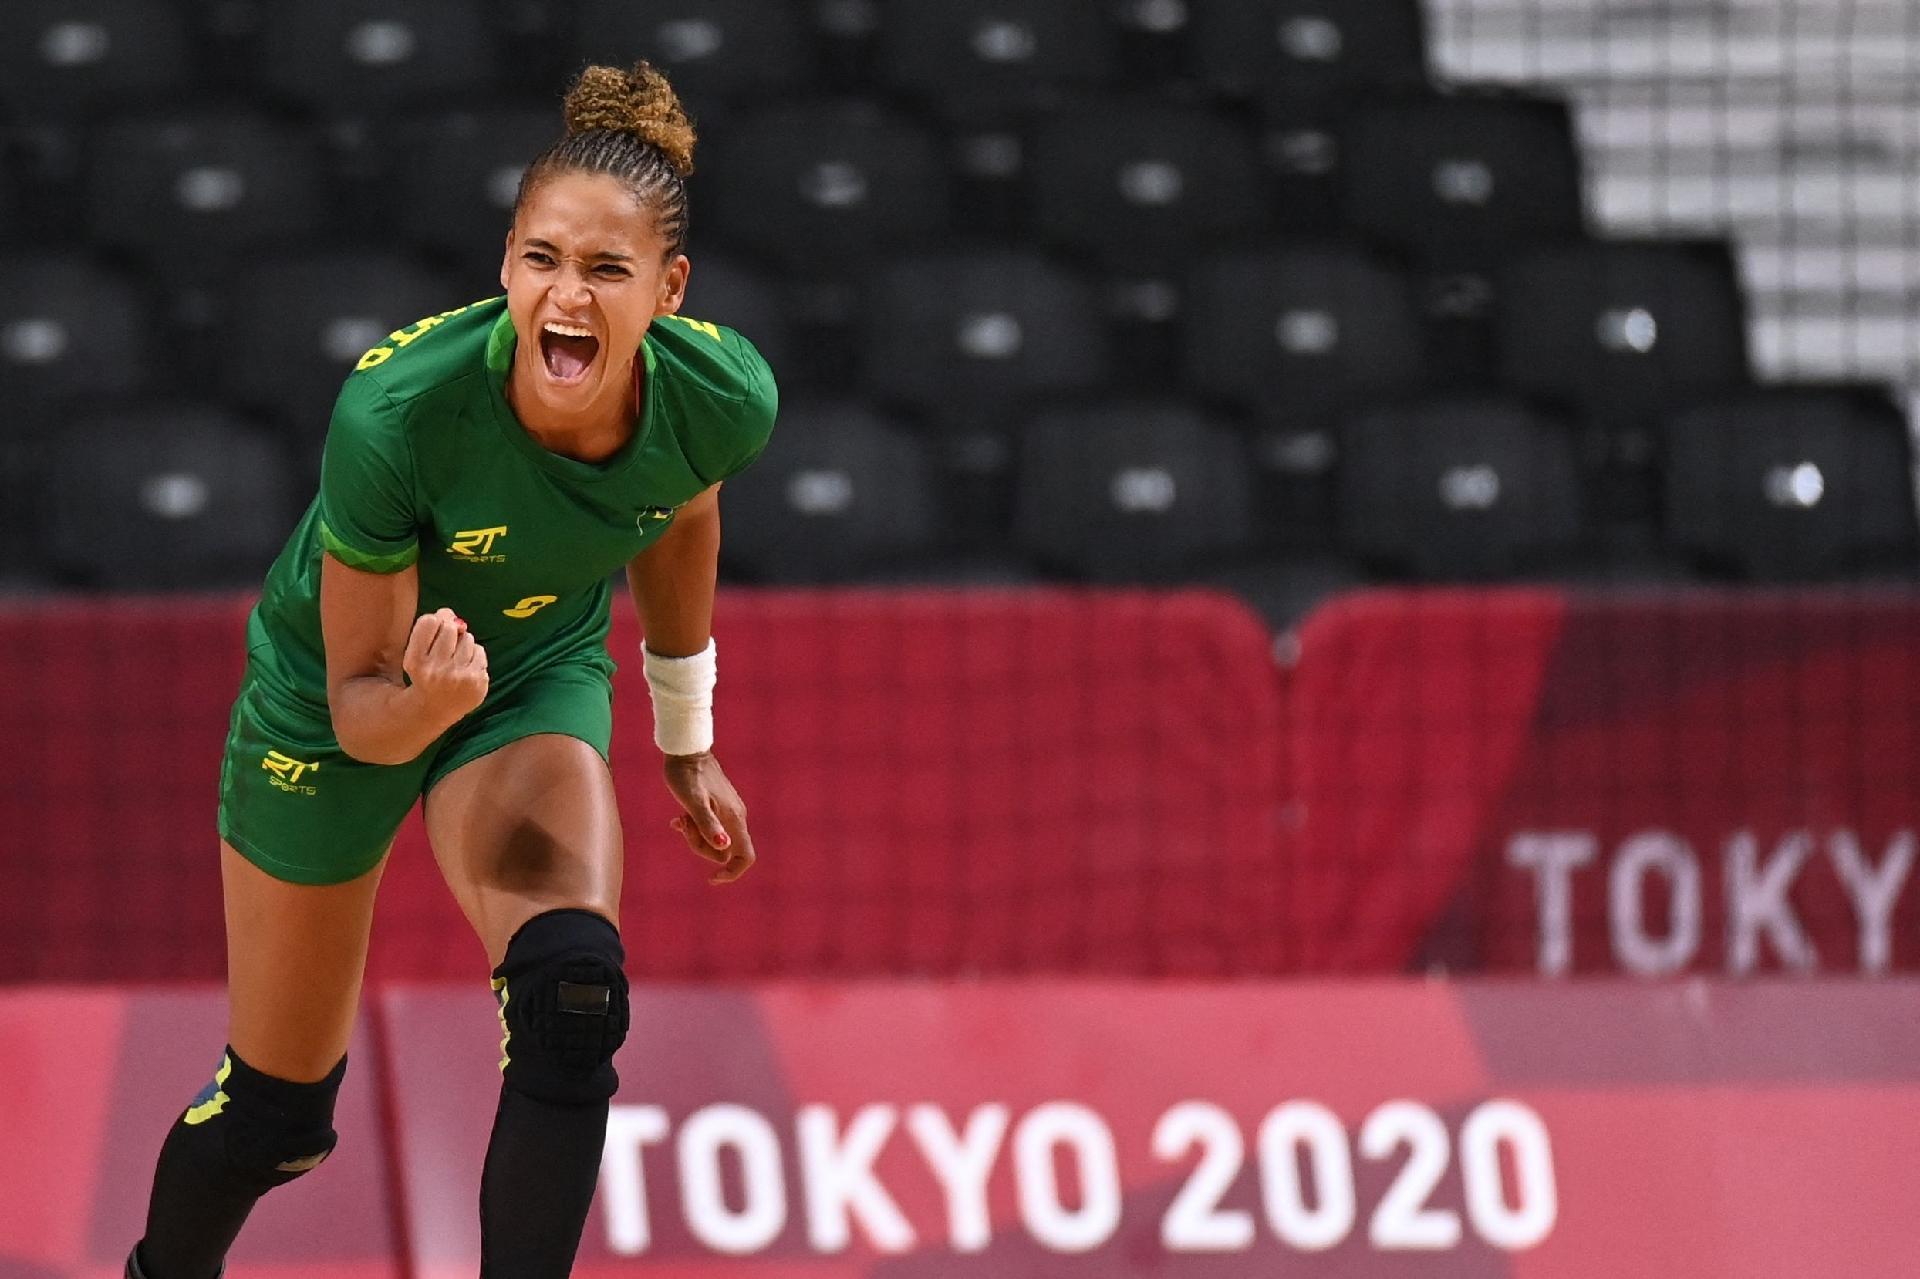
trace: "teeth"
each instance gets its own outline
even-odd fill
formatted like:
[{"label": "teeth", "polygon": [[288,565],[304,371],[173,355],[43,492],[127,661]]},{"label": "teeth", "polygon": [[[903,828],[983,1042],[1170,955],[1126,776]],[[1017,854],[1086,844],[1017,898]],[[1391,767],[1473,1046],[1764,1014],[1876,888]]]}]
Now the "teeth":
[{"label": "teeth", "polygon": [[573,337],[593,337],[591,330],[583,327],[568,325],[557,322],[548,322],[543,326],[545,331],[551,332],[557,335]]}]

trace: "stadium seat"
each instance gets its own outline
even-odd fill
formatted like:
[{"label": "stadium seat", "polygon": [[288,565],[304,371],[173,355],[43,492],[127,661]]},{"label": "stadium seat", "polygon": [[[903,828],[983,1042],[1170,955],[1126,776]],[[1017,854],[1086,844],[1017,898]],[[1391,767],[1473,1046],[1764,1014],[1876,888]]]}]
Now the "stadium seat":
[{"label": "stadium seat", "polygon": [[149,324],[145,298],[123,272],[111,271],[78,254],[40,251],[0,254],[0,395],[14,412],[22,405],[43,407],[80,397],[120,395],[139,388],[149,371]]},{"label": "stadium seat", "polygon": [[310,235],[324,223],[324,191],[313,141],[306,134],[259,114],[203,112],[117,119],[97,132],[85,184],[88,228],[100,242],[142,253],[157,272],[170,277],[203,277],[209,265],[229,261],[265,242]]},{"label": "stadium seat", "polygon": [[1744,307],[1732,255],[1722,242],[1646,242],[1569,243],[1518,256],[1501,275],[1497,319],[1500,373],[1506,383],[1578,410],[1616,437],[1619,460],[1642,464],[1653,454],[1658,419],[1693,398],[1744,384],[1748,376]]},{"label": "stadium seat", "polygon": [[1095,581],[1161,581],[1185,577],[1208,564],[1245,551],[1252,541],[1250,499],[1246,464],[1240,441],[1198,411],[1176,402],[1119,402],[1050,412],[1025,423],[1019,433],[1014,533],[1018,547],[1052,570]]},{"label": "stadium seat", "polygon": [[411,245],[430,252],[482,289],[496,285],[505,237],[510,229],[514,201],[524,169],[561,134],[561,116],[557,109],[507,106],[475,110],[459,109],[429,113],[398,126],[391,174],[384,181],[387,224]]},{"label": "stadium seat", "polygon": [[698,123],[734,104],[786,101],[807,90],[817,77],[817,61],[800,6],[782,0],[656,0],[640,5],[629,0],[590,0],[578,6],[574,47],[576,65],[595,63],[627,66],[644,57],[661,67]]},{"label": "stadium seat", "polygon": [[730,565],[758,581],[785,583],[846,581],[911,560],[934,546],[940,530],[931,463],[919,441],[862,405],[836,401],[804,402],[782,405],[778,448],[771,448],[750,468],[726,483],[723,501],[726,532],[723,551]]},{"label": "stadium seat", "polygon": [[978,410],[997,415],[1036,397],[1090,390],[1103,384],[1110,373],[1109,344],[1100,299],[1088,281],[1037,252],[985,249],[898,260],[877,276],[864,315],[865,331],[861,336],[865,385],[880,398],[940,418],[964,418]]},{"label": "stadium seat", "polygon": [[301,444],[319,443],[342,383],[363,354],[397,329],[477,299],[457,293],[450,285],[409,258],[369,247],[266,256],[243,268],[229,288],[217,372],[230,401],[271,415]]},{"label": "stadium seat", "polygon": [[1272,101],[1342,103],[1370,90],[1420,87],[1426,80],[1425,33],[1419,0],[1191,0],[1191,63],[1202,81],[1217,92]]},{"label": "stadium seat", "polygon": [[16,118],[39,120],[84,117],[100,109],[144,103],[186,90],[193,84],[190,31],[183,15],[167,0],[10,0],[0,8],[0,101]]},{"label": "stadium seat", "polygon": [[139,591],[252,584],[265,569],[292,527],[294,514],[286,460],[274,443],[218,407],[182,404],[104,412],[80,419],[64,430],[49,448],[41,483],[62,496],[49,513],[47,552],[50,563],[66,582],[98,588]]},{"label": "stadium seat", "polygon": [[1330,243],[1233,250],[1209,254],[1188,279],[1185,324],[1181,325],[1187,379],[1193,387],[1252,412],[1264,424],[1287,430],[1326,429],[1335,416],[1418,387],[1424,359],[1422,323],[1412,281],[1391,263],[1351,244]]},{"label": "stadium seat", "polygon": [[1666,530],[1669,543],[1705,568],[1761,580],[1814,580],[1852,573],[1892,570],[1907,574],[1920,565],[1920,534],[1916,532],[1913,446],[1904,417],[1883,389],[1852,387],[1797,387],[1757,390],[1681,413],[1667,426]]},{"label": "stadium seat", "polygon": [[738,259],[718,251],[708,252],[697,249],[691,254],[692,268],[681,314],[731,327],[751,341],[774,371],[780,386],[791,387],[806,379],[809,370],[798,366],[794,356],[784,295],[779,281],[758,271]]},{"label": "stadium seat", "polygon": [[924,244],[946,230],[949,222],[949,185],[938,142],[924,127],[869,101],[847,100],[777,107],[735,121],[711,143],[702,176],[701,207],[728,246],[767,256],[801,276],[837,276],[884,252]]},{"label": "stadium seat", "polygon": [[1268,176],[1270,221],[1280,233],[1303,238],[1323,238],[1351,233],[1344,223],[1343,137],[1348,109],[1309,101],[1272,103],[1261,113],[1259,147]]},{"label": "stadium seat", "polygon": [[1567,427],[1510,401],[1447,399],[1374,410],[1347,422],[1342,430],[1338,466],[1339,520],[1343,544],[1375,569],[1433,579],[1486,579],[1547,568],[1579,546],[1584,532],[1583,503],[1572,436]]},{"label": "stadium seat", "polygon": [[877,74],[897,91],[927,100],[949,118],[977,122],[1008,118],[1030,108],[1051,104],[1063,90],[1092,88],[1112,82],[1119,69],[1118,32],[1101,8],[1081,0],[1030,0],[1014,6],[1000,0],[891,0],[882,7],[877,50]]},{"label": "stadium seat", "polygon": [[1178,268],[1209,242],[1258,230],[1265,222],[1261,172],[1250,138],[1223,113],[1149,100],[1089,101],[1047,116],[1037,127],[1029,169],[1035,230],[1053,244],[1087,254],[1113,268],[1137,275]]},{"label": "stadium seat", "polygon": [[1358,109],[1347,121],[1341,146],[1348,221],[1363,233],[1410,256],[1432,271],[1485,271],[1528,242],[1578,235],[1583,223],[1580,165],[1567,108],[1562,102],[1506,94],[1484,93],[1469,95],[1410,95],[1376,102]]},{"label": "stadium seat", "polygon": [[264,8],[254,89],[267,97],[332,115],[382,114],[400,103],[478,94],[495,83],[500,60],[482,0],[338,0],[325,4],[275,4]]}]

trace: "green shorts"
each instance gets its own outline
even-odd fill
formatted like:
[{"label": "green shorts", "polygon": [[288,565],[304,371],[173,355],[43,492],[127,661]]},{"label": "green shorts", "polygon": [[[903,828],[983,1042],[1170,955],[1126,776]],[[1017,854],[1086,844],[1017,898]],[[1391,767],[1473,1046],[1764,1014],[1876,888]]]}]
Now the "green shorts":
[{"label": "green shorts", "polygon": [[520,738],[549,732],[580,738],[608,757],[612,725],[610,672],[597,662],[575,661],[540,669],[489,695],[488,700],[409,763],[377,766],[354,760],[340,751],[328,719],[270,694],[250,668],[233,709],[221,774],[218,825],[220,836],[254,864],[281,881],[317,885],[342,883],[364,874],[381,860],[412,805],[451,771]]}]

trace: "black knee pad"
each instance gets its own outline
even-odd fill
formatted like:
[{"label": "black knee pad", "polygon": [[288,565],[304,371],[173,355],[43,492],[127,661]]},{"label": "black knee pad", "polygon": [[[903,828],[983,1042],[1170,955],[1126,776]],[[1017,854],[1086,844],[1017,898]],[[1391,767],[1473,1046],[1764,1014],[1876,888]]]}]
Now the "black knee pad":
[{"label": "black knee pad", "polygon": [[228,1168],[241,1179],[264,1190],[281,1185],[317,1167],[334,1150],[338,1137],[332,1125],[336,1099],[347,1066],[344,1056],[323,1080],[311,1083],[298,1083],[267,1075],[249,1066],[230,1047],[214,1080],[182,1117],[181,1126],[192,1136],[216,1145]]},{"label": "black knee pad", "polygon": [[619,1081],[612,1060],[629,1029],[628,983],[623,971],[624,953],[617,930],[602,916],[580,908],[546,912],[527,922],[511,939],[503,961],[492,976],[504,1032],[502,1066],[506,1086],[540,1100],[558,1104],[586,1104],[611,1099]]}]

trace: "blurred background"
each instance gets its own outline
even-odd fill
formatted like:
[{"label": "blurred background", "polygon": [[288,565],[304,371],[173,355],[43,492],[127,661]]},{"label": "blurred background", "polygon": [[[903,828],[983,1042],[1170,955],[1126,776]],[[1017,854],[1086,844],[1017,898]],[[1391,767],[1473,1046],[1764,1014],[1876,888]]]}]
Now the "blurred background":
[{"label": "blurred background", "polygon": [[1727,0],[1621,5],[1594,0],[1141,0],[1137,2],[456,0],[281,6],[235,0],[13,0],[4,19],[0,377],[11,408],[0,475],[11,587],[143,591],[252,584],[309,496],[332,396],[358,354],[412,319],[493,293],[516,174],[558,130],[558,95],[578,65],[648,56],[670,72],[701,127],[689,314],[733,324],[764,348],[786,394],[781,447],[729,491],[726,571],[733,582],[1225,582],[1282,625],[1337,586],[1408,580],[1844,581],[1909,575],[1916,555],[1906,416],[1920,367],[1920,130],[1913,82],[1920,17],[1899,0]]},{"label": "blurred background", "polygon": [[[492,295],[518,175],[560,129],[559,95],[578,66],[648,57],[669,73],[699,125],[687,315],[736,327],[767,354],[783,391],[773,444],[724,497],[720,751],[753,810],[763,864],[723,901],[666,844],[637,661],[620,678],[616,767],[633,855],[625,901],[636,976],[660,981],[1522,977],[1880,977],[1920,969],[1920,604],[1914,437],[1920,418],[1920,7],[1907,0],[676,0],[6,0],[0,22],[0,842],[0,978],[22,996],[70,983],[215,982],[223,972],[212,806],[249,595],[312,493],[331,400],[360,353],[414,319]],[[410,823],[388,874],[372,964],[376,981],[484,981],[483,964]],[[1808,1070],[1861,1049],[1829,986],[1797,1053]],[[1900,1274],[1796,1256],[1776,1240],[1724,1274]],[[1591,1273],[1723,1273],[1665,1261]],[[634,623],[617,604],[614,652],[633,653]]]}]

